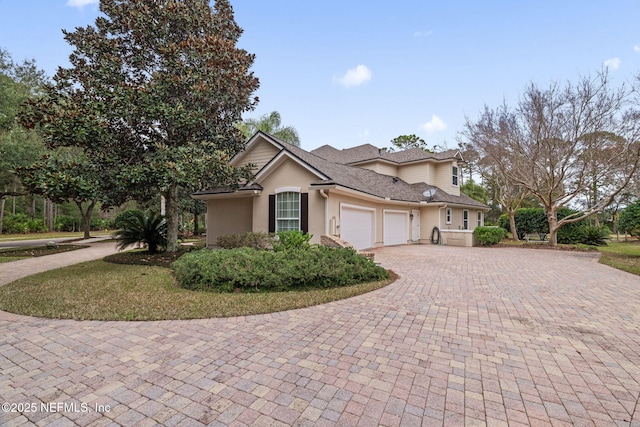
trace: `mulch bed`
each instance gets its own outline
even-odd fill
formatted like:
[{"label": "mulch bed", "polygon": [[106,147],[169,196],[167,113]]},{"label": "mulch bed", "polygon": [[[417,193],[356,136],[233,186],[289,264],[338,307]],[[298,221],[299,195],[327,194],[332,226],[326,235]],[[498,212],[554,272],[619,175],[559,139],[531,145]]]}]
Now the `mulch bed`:
[{"label": "mulch bed", "polygon": [[169,268],[171,264],[181,256],[189,251],[181,250],[177,252],[163,252],[152,254],[146,251],[130,251],[117,253],[104,258],[104,261],[117,264],[136,265],[142,265],[157,266]]},{"label": "mulch bed", "polygon": [[594,247],[580,247],[573,245],[558,244],[556,247],[552,246],[547,243],[534,243],[514,244],[510,244],[501,243],[492,246],[495,247],[513,248],[534,249],[559,250],[564,251],[587,252],[597,252],[597,249]]}]

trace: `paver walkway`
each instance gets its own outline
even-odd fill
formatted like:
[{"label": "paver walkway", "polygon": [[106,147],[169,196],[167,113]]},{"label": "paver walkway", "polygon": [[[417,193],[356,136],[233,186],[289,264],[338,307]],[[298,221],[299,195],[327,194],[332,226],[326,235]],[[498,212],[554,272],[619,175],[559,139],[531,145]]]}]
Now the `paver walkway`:
[{"label": "paver walkway", "polygon": [[83,262],[100,259],[106,256],[118,252],[114,242],[103,242],[110,237],[99,237],[90,239],[73,242],[73,244],[90,246],[89,248],[81,249],[49,255],[42,257],[29,258],[8,263],[0,263],[0,286],[30,275]]},{"label": "paver walkway", "polygon": [[0,312],[0,399],[10,411],[22,405],[23,413],[7,412],[0,415],[0,425],[68,425],[307,426],[337,425],[385,426],[478,425],[501,426],[536,425],[640,425],[637,406],[640,393],[640,278],[599,264],[593,254],[502,248],[457,248],[427,245],[376,249],[376,260],[400,274],[401,279],[386,288],[347,300],[283,313],[239,318],[149,322],[85,322],[31,318]]}]

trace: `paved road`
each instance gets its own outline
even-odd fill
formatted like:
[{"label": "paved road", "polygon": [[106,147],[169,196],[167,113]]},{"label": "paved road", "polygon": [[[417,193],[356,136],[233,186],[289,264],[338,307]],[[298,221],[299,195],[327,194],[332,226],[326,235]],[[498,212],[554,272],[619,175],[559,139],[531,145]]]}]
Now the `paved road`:
[{"label": "paved road", "polygon": [[479,425],[497,426],[556,425],[639,426],[638,402],[640,394],[640,278],[599,264],[593,254],[502,248],[458,248],[428,245],[376,249],[376,259],[402,276],[399,281],[387,287],[365,295],[320,306],[274,314],[225,319],[147,322],[85,322],[31,318],[0,312],[0,402],[37,404],[35,413],[2,413],[0,425],[88,425],[287,426],[356,425],[360,426]]},{"label": "paved road", "polygon": [[30,258],[6,263],[0,263],[0,286],[30,275],[45,271],[70,265],[102,258],[106,256],[117,252],[114,242],[103,242],[110,237],[100,237],[74,242],[74,244],[83,245],[89,245],[89,248],[54,254],[43,257]]},{"label": "paved road", "polygon": [[42,239],[26,240],[22,240],[4,241],[0,240],[0,248],[28,247],[33,246],[45,246],[48,242],[53,241],[59,243],[66,242],[75,239],[63,238],[57,238],[53,239]]}]

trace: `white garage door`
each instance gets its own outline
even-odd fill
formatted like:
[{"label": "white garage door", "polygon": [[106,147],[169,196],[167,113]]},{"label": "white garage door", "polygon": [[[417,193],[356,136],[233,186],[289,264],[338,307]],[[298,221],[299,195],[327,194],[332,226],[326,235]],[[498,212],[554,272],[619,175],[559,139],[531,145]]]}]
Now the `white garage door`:
[{"label": "white garage door", "polygon": [[406,244],[408,240],[408,220],[409,216],[407,212],[402,212],[384,211],[384,245],[391,245]]},{"label": "white garage door", "polygon": [[356,249],[360,250],[373,247],[374,243],[375,224],[374,219],[375,210],[350,206],[341,206],[341,213],[340,233],[342,239],[352,244]]}]

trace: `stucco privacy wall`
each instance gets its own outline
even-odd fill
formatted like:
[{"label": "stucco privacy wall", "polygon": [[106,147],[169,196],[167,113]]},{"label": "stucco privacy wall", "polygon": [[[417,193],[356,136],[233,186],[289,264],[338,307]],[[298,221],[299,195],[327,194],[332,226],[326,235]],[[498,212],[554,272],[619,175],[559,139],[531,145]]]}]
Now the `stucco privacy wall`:
[{"label": "stucco privacy wall", "polygon": [[242,233],[252,231],[252,222],[253,220],[252,209],[254,198],[249,197],[243,198],[221,199],[211,199],[207,201],[207,246],[215,246],[219,235],[228,234]]},{"label": "stucco privacy wall", "polygon": [[287,187],[293,187],[300,188],[300,193],[308,193],[309,197],[309,233],[313,236],[311,242],[320,244],[320,237],[324,232],[325,216],[325,200],[317,190],[309,189],[310,183],[318,180],[318,177],[306,169],[290,159],[284,159],[282,164],[277,167],[277,173],[270,174],[263,179],[261,179],[259,183],[263,188],[261,196],[254,199],[253,210],[253,221],[254,231],[268,231],[269,209],[269,202],[268,195],[275,194],[277,189]]}]

